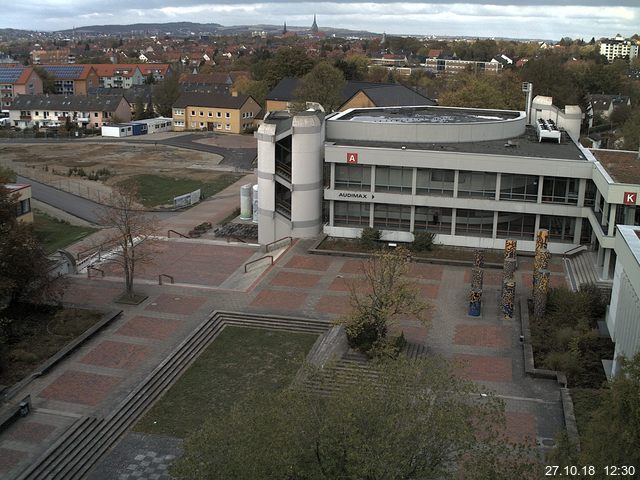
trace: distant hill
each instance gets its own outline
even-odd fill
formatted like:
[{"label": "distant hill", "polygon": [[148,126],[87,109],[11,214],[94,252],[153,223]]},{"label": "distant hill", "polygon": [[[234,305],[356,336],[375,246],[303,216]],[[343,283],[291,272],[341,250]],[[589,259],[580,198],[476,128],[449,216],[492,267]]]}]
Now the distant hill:
[{"label": "distant hill", "polygon": [[203,24],[191,22],[172,22],[170,23],[140,23],[124,25],[99,25],[85,26],[59,31],[63,34],[69,34],[78,33],[104,35],[131,34],[182,34],[180,35],[195,33],[214,33],[223,26],[215,23]]}]

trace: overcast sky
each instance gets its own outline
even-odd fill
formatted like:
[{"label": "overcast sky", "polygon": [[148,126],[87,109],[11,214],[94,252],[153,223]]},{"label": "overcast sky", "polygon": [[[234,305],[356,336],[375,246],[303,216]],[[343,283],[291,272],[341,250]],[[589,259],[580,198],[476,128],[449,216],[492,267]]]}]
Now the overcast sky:
[{"label": "overcast sky", "polygon": [[0,27],[41,30],[57,30],[87,25],[145,23],[184,21],[229,25],[266,24],[282,24],[285,20],[289,26],[310,26],[314,12],[320,27],[338,27],[396,34],[443,35],[468,35],[472,36],[559,39],[566,36],[588,40],[592,37],[611,37],[618,33],[627,36],[640,32],[640,0],[467,0],[462,3],[438,0],[427,3],[419,1],[375,1],[293,2],[289,0],[271,0],[260,2],[248,0],[222,0],[211,2],[196,0],[107,0],[95,2],[83,0],[19,0],[8,8],[5,4],[0,19]]}]

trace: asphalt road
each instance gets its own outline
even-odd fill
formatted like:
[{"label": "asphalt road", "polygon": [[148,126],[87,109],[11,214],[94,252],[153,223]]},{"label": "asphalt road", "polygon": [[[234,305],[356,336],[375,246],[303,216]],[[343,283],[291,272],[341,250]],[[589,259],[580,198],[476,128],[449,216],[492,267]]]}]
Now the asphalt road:
[{"label": "asphalt road", "polygon": [[[91,223],[98,225],[100,224],[97,213],[103,207],[99,204],[90,200],[69,193],[49,186],[25,177],[17,176],[17,183],[29,183],[32,187],[32,194],[33,198],[50,205]],[[154,215],[161,220],[176,215],[176,212],[150,212],[149,215]]]}]

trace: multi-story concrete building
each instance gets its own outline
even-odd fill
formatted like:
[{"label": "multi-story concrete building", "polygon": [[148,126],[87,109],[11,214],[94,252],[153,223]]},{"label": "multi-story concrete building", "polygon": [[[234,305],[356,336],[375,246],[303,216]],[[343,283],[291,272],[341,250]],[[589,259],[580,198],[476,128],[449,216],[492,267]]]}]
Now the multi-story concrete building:
[{"label": "multi-story concrete building", "polygon": [[[293,116],[279,111],[268,115],[258,131],[259,240],[263,244],[288,235],[307,237],[323,232],[329,236],[357,238],[365,227],[378,228],[386,241],[411,242],[416,232],[425,231],[435,234],[435,242],[452,246],[502,249],[506,238],[517,238],[520,251],[533,251],[535,230],[545,228],[550,231],[550,252],[559,254],[584,244],[592,253],[590,258],[601,280],[610,280],[615,262],[615,224],[640,224],[640,210],[636,207],[640,186],[640,171],[628,167],[628,159],[611,156],[605,151],[589,151],[577,143],[577,135],[560,128],[555,118],[543,118],[544,113],[563,113],[570,132],[582,116],[574,107],[561,111],[535,99],[529,124],[526,112],[442,107],[358,108],[327,116],[308,112]],[[318,214],[320,201],[325,203],[322,217]]]},{"label": "multi-story concrete building", "polygon": [[600,54],[605,56],[610,63],[616,58],[627,58],[632,60],[638,56],[639,50],[638,44],[630,40],[626,39],[619,34],[613,39],[605,39],[600,42]]},{"label": "multi-story concrete building", "polygon": [[175,131],[194,130],[220,131],[228,133],[241,133],[253,127],[255,119],[262,107],[250,96],[242,95],[205,94],[188,92],[181,95],[173,106],[173,125]]},{"label": "multi-story concrete building", "polygon": [[615,349],[611,372],[614,376],[620,369],[620,356],[630,359],[640,351],[640,293],[640,226],[618,225],[615,241],[616,264],[611,299],[607,312],[607,327],[611,337],[615,344]]},{"label": "multi-story concrete building", "polygon": [[19,128],[58,126],[63,125],[68,121],[82,128],[99,128],[106,124],[122,122],[127,122],[131,120],[131,108],[126,99],[121,95],[83,96],[77,95],[73,96],[57,95],[21,95],[15,99],[10,109],[9,117],[13,125]]},{"label": "multi-story concrete building", "polygon": [[483,62],[485,61],[475,61],[463,60],[455,58],[427,58],[421,66],[426,70],[436,74],[437,75],[462,73],[460,72],[471,71],[477,73],[498,73],[504,68],[502,63],[495,61]]},{"label": "multi-story concrete building", "polygon": [[19,95],[30,94],[28,95],[41,94],[43,91],[43,85],[42,80],[32,67],[16,66],[0,66],[0,110],[8,112],[15,97]]}]

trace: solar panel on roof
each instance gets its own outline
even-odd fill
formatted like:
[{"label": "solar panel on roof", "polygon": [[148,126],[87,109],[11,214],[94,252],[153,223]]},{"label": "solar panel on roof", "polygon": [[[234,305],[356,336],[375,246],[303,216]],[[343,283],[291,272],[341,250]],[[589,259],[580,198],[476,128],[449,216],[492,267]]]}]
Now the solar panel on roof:
[{"label": "solar panel on roof", "polygon": [[9,67],[7,68],[0,68],[0,83],[12,83],[18,80],[24,70],[24,67]]},{"label": "solar panel on roof", "polygon": [[80,65],[49,65],[47,66],[43,66],[44,69],[50,73],[57,79],[76,79],[82,74],[84,67]]}]

